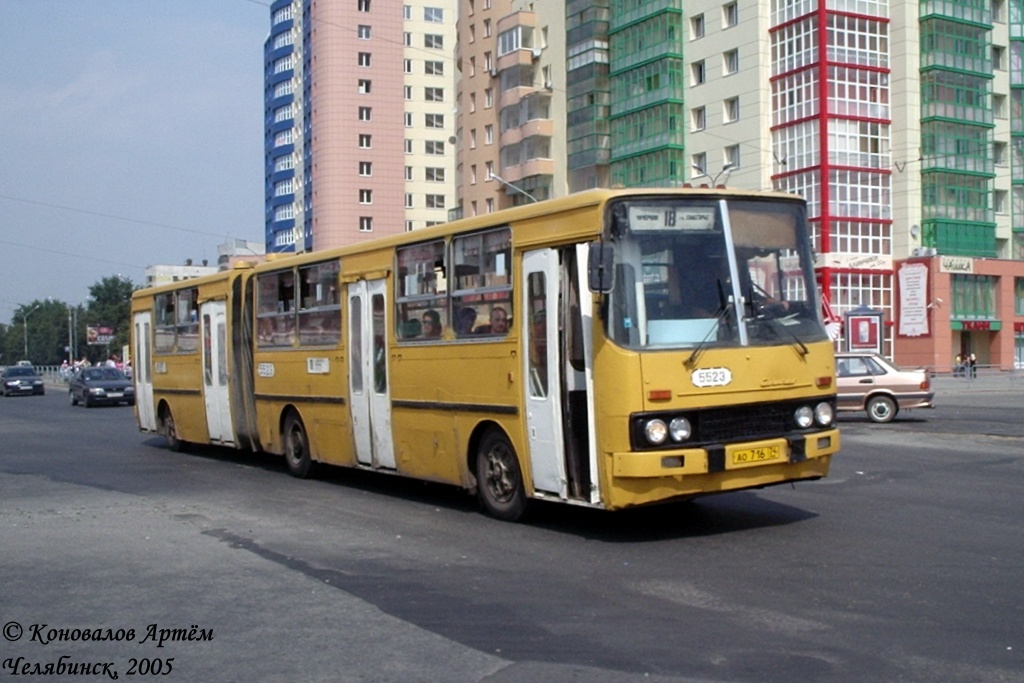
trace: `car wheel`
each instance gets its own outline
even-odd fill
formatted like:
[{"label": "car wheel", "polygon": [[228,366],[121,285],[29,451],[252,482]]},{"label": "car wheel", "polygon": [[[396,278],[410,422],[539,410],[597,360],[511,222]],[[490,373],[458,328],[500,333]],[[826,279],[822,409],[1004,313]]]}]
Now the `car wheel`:
[{"label": "car wheel", "polygon": [[898,411],[897,403],[891,398],[887,396],[875,396],[869,399],[866,409],[869,417],[873,422],[880,423],[887,423],[892,421],[895,417]]},{"label": "car wheel", "polygon": [[526,511],[528,500],[525,494],[521,471],[515,450],[504,433],[498,430],[492,430],[484,436],[477,451],[476,464],[477,490],[479,499],[486,512],[492,516],[507,521],[519,521]]},{"label": "car wheel", "polygon": [[82,401],[85,408],[92,408],[94,404],[92,400],[89,398],[88,394],[83,394],[83,398]]},{"label": "car wheel", "polygon": [[69,389],[69,395],[70,405],[73,406],[77,406],[78,404],[78,400],[73,391]]},{"label": "car wheel", "polygon": [[286,462],[290,474],[298,478],[307,478],[313,470],[313,463],[309,447],[309,442],[301,418],[293,412],[289,414],[285,421],[282,437]]}]

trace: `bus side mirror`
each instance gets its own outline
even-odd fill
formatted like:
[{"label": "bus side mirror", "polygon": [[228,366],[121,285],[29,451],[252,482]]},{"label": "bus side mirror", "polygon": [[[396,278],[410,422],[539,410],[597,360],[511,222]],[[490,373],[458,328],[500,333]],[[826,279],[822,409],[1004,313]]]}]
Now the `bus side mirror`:
[{"label": "bus side mirror", "polygon": [[614,287],[614,249],[613,245],[603,242],[589,244],[588,273],[588,285],[591,292],[598,293],[610,293]]}]

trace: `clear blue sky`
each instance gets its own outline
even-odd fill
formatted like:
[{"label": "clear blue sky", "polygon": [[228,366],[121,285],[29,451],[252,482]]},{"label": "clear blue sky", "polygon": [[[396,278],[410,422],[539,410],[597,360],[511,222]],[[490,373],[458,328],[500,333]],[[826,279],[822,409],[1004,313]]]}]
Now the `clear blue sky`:
[{"label": "clear blue sky", "polygon": [[9,323],[17,306],[48,297],[75,305],[86,302],[90,285],[107,276],[121,275],[140,285],[145,267],[158,263],[216,262],[216,246],[230,237],[263,241],[262,46],[269,29],[269,0],[0,0],[0,323]]}]

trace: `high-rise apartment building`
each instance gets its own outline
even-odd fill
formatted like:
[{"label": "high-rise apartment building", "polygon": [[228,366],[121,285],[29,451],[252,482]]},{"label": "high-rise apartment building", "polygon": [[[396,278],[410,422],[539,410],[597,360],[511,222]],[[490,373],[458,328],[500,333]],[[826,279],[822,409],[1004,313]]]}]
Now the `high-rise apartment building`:
[{"label": "high-rise apartment building", "polygon": [[880,314],[882,351],[904,362],[947,368],[955,354],[975,353],[981,364],[1024,366],[1024,0],[780,0],[748,4],[732,0],[581,0],[449,0],[384,9],[382,0],[279,1],[272,4],[272,30],[267,42],[267,249],[312,248],[556,196],[598,186],[667,186],[714,184],[800,193],[808,202],[822,289],[837,314],[870,311]]},{"label": "high-rise apartment building", "polygon": [[454,0],[411,0],[401,5],[380,0],[278,0],[271,5],[271,31],[265,44],[266,182],[266,239],[268,252],[297,251],[330,247],[443,222],[454,204],[455,148],[455,66],[451,57],[455,43],[456,9]]},{"label": "high-rise apartment building", "polygon": [[469,216],[488,213],[506,207],[565,195],[565,137],[557,133],[564,130],[565,113],[564,82],[565,66],[564,9],[560,3],[536,3],[519,0],[461,0],[456,62],[460,70],[457,135],[459,150],[458,209],[453,215]]}]

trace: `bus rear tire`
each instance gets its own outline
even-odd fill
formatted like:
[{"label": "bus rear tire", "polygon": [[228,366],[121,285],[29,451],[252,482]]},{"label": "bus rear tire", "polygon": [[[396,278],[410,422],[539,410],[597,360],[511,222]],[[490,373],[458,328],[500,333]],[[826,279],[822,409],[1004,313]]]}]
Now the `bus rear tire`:
[{"label": "bus rear tire", "polygon": [[477,451],[476,463],[477,492],[480,503],[488,514],[501,520],[513,522],[521,520],[526,512],[528,500],[525,493],[521,471],[515,450],[504,433],[493,429],[484,436]]},{"label": "bus rear tire", "polygon": [[[166,407],[161,414],[162,430],[168,449],[174,452],[183,452],[187,450],[187,442],[180,439],[177,433],[174,419],[170,409]],[[84,404],[89,407],[88,400]]]},{"label": "bus rear tire", "polygon": [[290,413],[285,420],[282,436],[285,458],[289,473],[293,476],[301,479],[309,477],[313,469],[313,463],[310,452],[309,443],[302,420],[294,413]]}]

